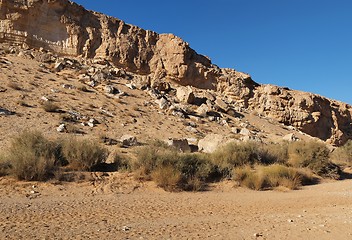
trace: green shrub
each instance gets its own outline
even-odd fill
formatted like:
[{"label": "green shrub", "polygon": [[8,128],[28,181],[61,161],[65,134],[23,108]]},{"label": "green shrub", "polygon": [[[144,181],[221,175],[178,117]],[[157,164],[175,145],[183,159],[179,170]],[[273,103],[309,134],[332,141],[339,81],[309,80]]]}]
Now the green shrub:
[{"label": "green shrub", "polygon": [[178,159],[175,163],[175,168],[181,172],[182,176],[182,189],[187,190],[196,191],[203,190],[206,182],[212,179],[217,173],[216,169],[209,159],[205,155],[201,154],[189,154],[191,153],[186,154],[178,153]]},{"label": "green shrub", "polygon": [[288,151],[289,159],[288,163],[292,166],[298,168],[308,168],[318,175],[323,176],[338,178],[339,172],[340,171],[338,167],[330,162],[329,156],[330,152],[324,143],[314,142],[316,141],[312,141],[306,142],[300,141],[289,144]]},{"label": "green shrub", "polygon": [[259,158],[258,151],[258,147],[256,143],[250,142],[242,142],[238,143],[232,142],[222,147],[221,147],[211,155],[212,162],[219,167],[219,171],[221,171],[224,176],[231,175],[232,168],[246,165],[250,165],[258,162]]},{"label": "green shrub", "polygon": [[139,170],[140,177],[141,179],[146,178],[146,180],[153,170],[160,166],[173,165],[173,163],[177,161],[177,155],[178,155],[177,151],[169,147],[161,141],[153,141],[148,145],[141,148],[136,152],[137,158],[133,165],[133,169]]},{"label": "green shrub", "polygon": [[11,172],[20,180],[39,181],[46,180],[52,176],[56,168],[59,164],[59,149],[58,145],[46,139],[41,133],[33,131],[34,132],[24,132],[18,136],[12,139],[11,144],[8,150],[7,158],[7,162],[12,165]]},{"label": "green shrub", "polygon": [[260,162],[264,164],[272,164],[276,163],[281,164],[286,164],[288,160],[288,143],[284,142],[280,143],[276,143],[262,144],[259,148],[259,154]]},{"label": "green shrub", "polygon": [[62,142],[62,150],[63,156],[66,160],[70,168],[74,170],[87,171],[92,171],[101,164],[105,162],[108,156],[108,151],[104,148],[98,143],[92,140],[86,140],[88,139],[81,140],[74,138],[70,138]]},{"label": "green shrub", "polygon": [[115,169],[115,171],[119,170],[120,171],[130,171],[131,169],[131,163],[129,159],[121,156],[120,154],[115,153],[114,156],[113,160],[112,165],[114,165]]},{"label": "green shrub", "polygon": [[134,169],[137,170],[136,176],[140,179],[148,180],[150,179],[155,181],[158,185],[168,191],[183,190],[187,190],[196,191],[201,190],[205,187],[208,180],[215,175],[216,170],[210,160],[204,154],[188,154],[180,153],[174,149],[160,142],[154,142],[150,145],[142,148],[137,152],[137,160],[134,165]]},{"label": "green shrub", "polygon": [[348,140],[343,146],[336,148],[332,154],[331,155],[331,160],[336,163],[340,164],[344,164],[350,166],[352,165],[352,140]]}]

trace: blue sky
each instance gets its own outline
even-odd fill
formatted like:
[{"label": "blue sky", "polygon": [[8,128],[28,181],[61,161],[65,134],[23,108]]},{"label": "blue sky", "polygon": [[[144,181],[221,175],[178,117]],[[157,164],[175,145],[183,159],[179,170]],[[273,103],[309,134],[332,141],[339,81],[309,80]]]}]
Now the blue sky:
[{"label": "blue sky", "polygon": [[250,74],[254,80],[260,83],[267,83],[315,93],[352,104],[352,96],[350,92],[352,85],[352,1],[348,0],[222,0],[213,1],[207,0],[150,1],[80,0],[73,0],[88,9],[102,12],[143,28],[161,33],[172,33],[184,39],[199,53],[210,57],[213,63],[221,67],[233,68]]}]

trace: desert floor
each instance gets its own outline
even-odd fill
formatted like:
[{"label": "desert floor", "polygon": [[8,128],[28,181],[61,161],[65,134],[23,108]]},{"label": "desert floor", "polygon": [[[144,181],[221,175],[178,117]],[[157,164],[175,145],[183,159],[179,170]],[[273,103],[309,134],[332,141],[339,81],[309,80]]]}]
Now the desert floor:
[{"label": "desert floor", "polygon": [[9,178],[0,178],[0,239],[160,239],[352,239],[352,180],[331,181],[311,186],[307,186],[295,191],[254,191],[233,186],[233,182],[222,182],[210,186],[209,191],[169,193],[157,187],[151,182],[141,183],[134,180],[130,173],[112,173],[108,174],[92,174],[91,180],[78,183],[40,183],[18,182]]}]

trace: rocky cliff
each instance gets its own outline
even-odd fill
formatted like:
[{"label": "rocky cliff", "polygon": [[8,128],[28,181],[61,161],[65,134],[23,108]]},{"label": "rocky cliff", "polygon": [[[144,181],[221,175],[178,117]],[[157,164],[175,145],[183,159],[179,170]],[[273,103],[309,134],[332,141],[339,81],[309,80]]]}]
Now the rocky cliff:
[{"label": "rocky cliff", "polygon": [[62,55],[79,56],[87,58],[102,58],[110,61],[116,66],[141,75],[147,75],[151,80],[151,85],[166,81],[183,85],[190,85],[198,88],[215,90],[222,93],[224,100],[231,104],[257,112],[287,125],[291,125],[313,136],[318,137],[333,144],[343,144],[347,139],[352,138],[351,115],[351,107],[346,104],[330,100],[317,95],[300,92],[268,85],[259,85],[252,80],[249,75],[230,69],[221,69],[215,65],[206,57],[198,54],[183,40],[171,34],[160,34],[127,24],[121,20],[104,15],[96,12],[88,11],[76,4],[67,0],[0,0],[0,42],[23,45],[33,48],[41,48]]}]

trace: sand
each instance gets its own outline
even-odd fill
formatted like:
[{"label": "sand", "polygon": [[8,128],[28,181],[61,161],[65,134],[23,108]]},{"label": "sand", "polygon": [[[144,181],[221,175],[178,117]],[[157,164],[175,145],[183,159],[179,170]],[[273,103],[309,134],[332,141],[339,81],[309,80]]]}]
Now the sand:
[{"label": "sand", "polygon": [[224,182],[211,185],[209,191],[168,193],[158,188],[151,182],[142,183],[134,180],[131,174],[111,173],[109,174],[93,174],[92,180],[79,183],[43,183],[17,182],[9,178],[0,178],[0,239],[160,239],[352,239],[352,180],[333,181],[311,186],[307,186],[295,191],[256,191],[235,187],[233,182]]}]

